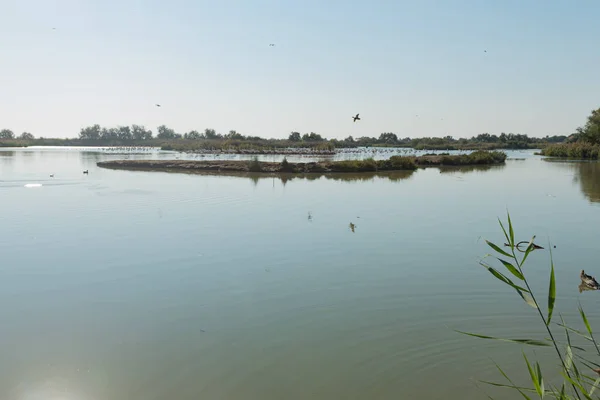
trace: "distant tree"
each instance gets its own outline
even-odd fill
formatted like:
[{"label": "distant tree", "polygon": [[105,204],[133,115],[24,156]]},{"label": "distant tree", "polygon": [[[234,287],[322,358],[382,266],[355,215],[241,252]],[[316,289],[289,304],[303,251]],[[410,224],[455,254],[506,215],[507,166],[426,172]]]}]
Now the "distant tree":
[{"label": "distant tree", "polygon": [[493,136],[488,133],[482,133],[473,138],[474,141],[478,142],[489,143],[493,141]]},{"label": "distant tree", "polygon": [[353,137],[354,136],[349,136],[343,140],[345,141],[343,142],[354,143],[355,141]]},{"label": "distant tree", "polygon": [[302,137],[302,141],[322,141],[324,140],[322,136],[316,133],[312,132],[309,134],[304,134]]},{"label": "distant tree", "polygon": [[295,131],[291,132],[288,138],[289,141],[298,142],[302,140],[301,134],[298,132]]},{"label": "distant tree", "polygon": [[8,129],[4,129],[0,131],[0,139],[14,139],[15,137],[14,132]]},{"label": "distant tree", "polygon": [[184,135],[184,138],[187,139],[196,140],[205,138],[204,137],[204,135],[195,130],[192,130]]},{"label": "distant tree", "polygon": [[144,126],[134,124],[131,128],[132,134],[134,140],[151,140],[153,135],[151,130],[146,130]]},{"label": "distant tree", "polygon": [[292,171],[293,168],[290,166],[289,162],[288,162],[286,157],[284,157],[281,163],[281,171],[288,172]]},{"label": "distant tree", "polygon": [[19,137],[19,139],[24,140],[32,140],[34,139],[34,135],[28,132],[23,132]]},{"label": "distant tree", "polygon": [[96,124],[95,125],[83,128],[80,131],[79,138],[83,140],[99,140],[101,137],[101,130],[102,132],[100,125]]},{"label": "distant tree", "polygon": [[380,134],[379,141],[379,142],[383,143],[392,144],[397,143],[398,139],[396,134],[389,132],[388,133],[384,133]]},{"label": "distant tree", "polygon": [[162,125],[157,128],[158,135],[157,133],[157,138],[162,139],[173,139],[177,138],[177,134],[176,133],[173,129],[169,128],[164,125]]},{"label": "distant tree", "polygon": [[117,134],[119,139],[122,140],[131,140],[133,139],[133,135],[131,130],[129,126],[121,126],[117,128]]},{"label": "distant tree", "polygon": [[564,142],[568,140],[568,138],[566,135],[562,135],[548,136],[547,134],[547,136],[543,138],[543,140],[549,143],[560,143]]},{"label": "distant tree", "polygon": [[206,128],[204,134],[207,139],[218,139],[220,135],[218,135],[214,129]]},{"label": "distant tree", "polygon": [[119,128],[112,127],[114,128],[102,128],[101,133],[101,139],[104,140],[114,140],[119,139]]},{"label": "distant tree", "polygon": [[586,123],[583,127],[577,128],[577,135],[579,140],[587,142],[594,144],[600,144],[600,108],[592,111]]},{"label": "distant tree", "polygon": [[232,139],[243,140],[244,138],[244,136],[234,130],[230,130],[228,134],[224,137],[228,139]]},{"label": "distant tree", "polygon": [[356,140],[357,143],[361,146],[365,146],[376,142],[376,139],[370,137],[364,136],[357,139]]}]

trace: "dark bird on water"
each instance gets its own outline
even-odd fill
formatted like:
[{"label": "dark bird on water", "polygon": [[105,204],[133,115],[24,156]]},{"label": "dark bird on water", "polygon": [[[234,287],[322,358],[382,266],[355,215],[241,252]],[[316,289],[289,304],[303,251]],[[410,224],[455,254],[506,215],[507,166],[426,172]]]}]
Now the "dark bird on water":
[{"label": "dark bird on water", "polygon": [[353,122],[357,122],[355,121],[360,120],[359,114],[357,112],[356,116],[351,117],[353,118]]},{"label": "dark bird on water", "polygon": [[161,105],[160,104],[156,104],[156,107],[161,107]]},{"label": "dark bird on water", "polygon": [[84,170],[83,173],[84,174],[88,174],[88,170]]},{"label": "dark bird on water", "polygon": [[599,285],[595,278],[589,275],[585,274],[584,270],[581,270],[580,277],[582,283],[589,287],[597,289],[600,289],[600,283]]},{"label": "dark bird on water", "polygon": [[50,177],[54,177],[54,174],[50,174]]},{"label": "dark bird on water", "polygon": [[272,43],[268,45],[271,47],[274,47],[276,45]]}]

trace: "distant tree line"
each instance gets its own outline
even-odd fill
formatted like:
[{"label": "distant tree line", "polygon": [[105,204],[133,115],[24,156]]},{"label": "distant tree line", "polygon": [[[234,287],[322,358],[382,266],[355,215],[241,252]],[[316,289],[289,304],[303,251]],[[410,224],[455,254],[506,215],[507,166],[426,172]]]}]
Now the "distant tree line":
[{"label": "distant tree line", "polygon": [[[156,133],[142,125],[103,127],[97,124],[82,128],[77,139],[65,139],[70,143],[75,140],[82,141],[86,143],[110,144],[143,143],[153,144],[183,140],[190,142],[203,140],[212,143],[259,144],[263,146],[315,146],[321,143],[330,147],[392,146],[432,149],[489,148],[530,148],[550,144],[561,143],[571,140],[575,137],[580,137],[600,144],[600,133],[599,129],[600,109],[593,112],[586,126],[579,128],[577,134],[569,136],[562,135],[539,138],[528,137],[526,134],[502,133],[498,135],[485,133],[469,138],[461,138],[457,139],[451,136],[412,138],[408,137],[400,138],[393,132],[385,132],[376,137],[370,137],[366,136],[357,138],[350,136],[342,140],[336,139],[328,139],[315,132],[306,133],[302,134],[296,131],[291,132],[286,139],[267,139],[256,136],[244,135],[232,129],[226,134],[217,133],[214,129],[207,128],[202,132],[194,130],[184,133],[180,133],[164,125],[157,127]],[[0,139],[32,141],[36,139],[31,133],[23,132],[18,138],[11,130],[3,129],[0,133]],[[39,141],[58,140],[38,138]]]},{"label": "distant tree line", "polygon": [[350,136],[342,141],[334,141],[340,145],[371,146],[394,146],[418,148],[442,148],[453,149],[469,147],[477,148],[481,147],[498,148],[515,148],[513,149],[536,147],[542,144],[548,143],[560,143],[565,141],[569,138],[563,135],[540,138],[529,137],[523,134],[503,133],[499,135],[484,133],[468,138],[461,138],[457,139],[451,136],[439,137],[432,137],[412,138],[408,137],[400,138],[395,134],[391,132],[387,132],[380,134],[379,138],[371,137],[361,137],[356,139]]}]

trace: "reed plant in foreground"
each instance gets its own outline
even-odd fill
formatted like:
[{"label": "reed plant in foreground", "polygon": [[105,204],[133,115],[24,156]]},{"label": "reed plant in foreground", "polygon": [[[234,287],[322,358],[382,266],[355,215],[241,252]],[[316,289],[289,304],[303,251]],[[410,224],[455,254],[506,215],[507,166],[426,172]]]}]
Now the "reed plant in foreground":
[{"label": "reed plant in foreground", "polygon": [[[550,347],[556,356],[562,384],[549,384],[545,381],[540,363],[531,361],[523,351],[523,356],[532,384],[529,388],[517,386],[503,369],[496,364],[497,368],[506,383],[483,381],[483,383],[516,391],[525,399],[550,397],[563,400],[578,399],[600,399],[598,388],[600,384],[600,349],[583,308],[579,304],[579,312],[587,332],[575,329],[565,324],[564,319],[559,315],[561,321],[552,323],[556,297],[556,285],[551,246],[548,246],[550,257],[548,292],[543,303],[532,289],[524,265],[535,248],[534,243],[535,236],[530,240],[525,250],[515,242],[515,235],[509,213],[507,219],[508,232],[499,218],[499,223],[507,242],[503,247],[486,240],[487,245],[493,250],[493,254],[487,254],[480,262],[494,277],[512,289],[530,306],[534,309],[533,313],[545,327],[548,337],[536,339],[511,339],[458,331],[460,333],[483,339],[504,341],[521,345]],[[574,339],[583,340],[589,344],[595,354],[589,355],[585,347],[574,344]],[[486,259],[493,259],[500,268],[492,267]],[[558,339],[559,332],[564,335],[565,342]]]}]

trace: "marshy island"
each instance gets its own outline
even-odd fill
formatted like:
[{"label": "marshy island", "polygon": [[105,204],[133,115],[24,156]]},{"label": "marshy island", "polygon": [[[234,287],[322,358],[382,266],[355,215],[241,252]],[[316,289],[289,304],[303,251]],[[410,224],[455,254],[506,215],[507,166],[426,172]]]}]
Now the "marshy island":
[{"label": "marshy island", "polygon": [[476,151],[469,154],[454,155],[444,154],[434,154],[419,156],[395,156],[382,160],[369,159],[359,160],[324,161],[293,163],[284,158],[282,162],[262,162],[255,158],[251,160],[204,160],[200,161],[192,160],[116,160],[97,162],[98,167],[117,169],[154,171],[215,172],[240,172],[271,173],[346,173],[392,171],[409,171],[427,167],[451,166],[495,165],[504,163],[507,157],[504,152],[496,151]]}]

